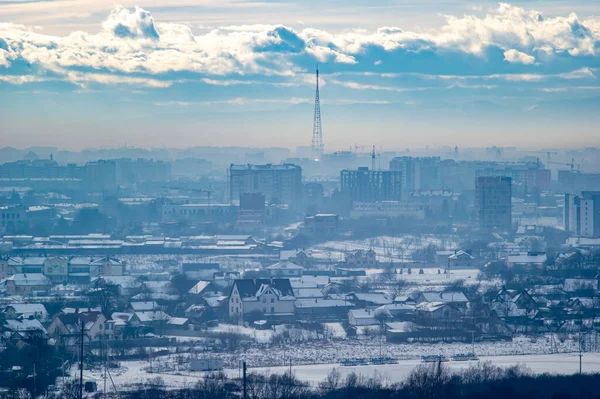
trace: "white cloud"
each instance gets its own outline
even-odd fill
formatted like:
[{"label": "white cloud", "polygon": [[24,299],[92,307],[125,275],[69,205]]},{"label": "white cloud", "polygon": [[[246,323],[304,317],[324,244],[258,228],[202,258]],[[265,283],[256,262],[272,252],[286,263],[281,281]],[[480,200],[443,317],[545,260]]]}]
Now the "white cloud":
[{"label": "white cloud", "polygon": [[531,65],[535,63],[535,57],[532,56],[514,49],[511,49],[504,52],[504,59],[510,63],[516,63],[520,64]]},{"label": "white cloud", "polygon": [[[0,24],[0,71],[9,70],[11,75],[41,76],[45,79],[62,79],[81,85],[88,81],[104,84],[124,84],[154,87],[166,87],[182,79],[181,73],[196,75],[206,83],[216,85],[251,84],[257,82],[257,75],[282,77],[277,85],[296,85],[302,81],[312,60],[340,65],[331,68],[376,68],[391,77],[399,70],[418,72],[422,65],[442,71],[446,68],[454,72],[462,66],[468,76],[470,65],[476,61],[489,78],[506,80],[539,81],[551,76],[567,79],[593,78],[593,71],[585,65],[586,57],[597,57],[600,46],[600,20],[594,19],[583,21],[573,14],[545,19],[541,13],[502,3],[498,8],[481,17],[470,15],[446,18],[446,24],[436,31],[412,32],[391,26],[369,31],[358,29],[335,33],[306,27],[299,32],[281,25],[246,25],[217,28],[196,36],[185,24],[156,24],[150,13],[140,8],[129,9],[116,6],[104,22],[99,33],[74,32],[67,36],[52,36],[22,25]],[[506,64],[489,59],[489,50],[499,49],[512,69],[510,74],[505,73]],[[406,89],[383,86],[361,87],[360,83],[345,82],[347,88],[399,91]],[[544,74],[539,68],[550,70],[560,56],[559,70]],[[225,79],[234,74],[236,79]],[[24,64],[32,67],[22,70]]]}]

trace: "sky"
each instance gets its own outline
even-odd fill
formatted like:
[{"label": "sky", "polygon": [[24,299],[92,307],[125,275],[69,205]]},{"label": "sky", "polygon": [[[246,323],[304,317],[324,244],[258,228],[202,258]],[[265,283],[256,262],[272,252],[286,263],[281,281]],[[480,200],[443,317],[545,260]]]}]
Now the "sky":
[{"label": "sky", "polygon": [[569,148],[600,145],[597,125],[600,121],[600,0],[526,0],[501,3],[481,0],[261,0],[122,0],[117,4],[101,0],[0,0],[0,147],[53,146],[66,149],[133,146],[148,148],[208,146],[308,146],[311,142],[315,88],[315,67],[319,64],[324,147],[330,152],[356,145],[393,150],[430,146],[486,147],[491,145],[530,148]]}]

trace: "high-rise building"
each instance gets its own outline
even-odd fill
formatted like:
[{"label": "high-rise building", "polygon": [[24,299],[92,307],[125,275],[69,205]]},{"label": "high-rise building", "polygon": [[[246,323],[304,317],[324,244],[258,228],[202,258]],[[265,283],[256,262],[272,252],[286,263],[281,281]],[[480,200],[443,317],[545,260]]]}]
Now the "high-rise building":
[{"label": "high-rise building", "polygon": [[352,202],[398,201],[401,197],[402,189],[402,172],[398,171],[382,170],[370,170],[366,167],[360,167],[356,170],[341,170],[341,194]]},{"label": "high-rise building", "polygon": [[510,177],[514,183],[522,186],[524,191],[527,192],[535,189],[541,191],[549,190],[551,186],[551,173],[549,169],[545,169],[543,164],[536,162],[520,162],[516,163],[505,162],[501,163],[483,163],[476,171],[476,177],[487,176],[498,176]]},{"label": "high-rise building", "polygon": [[302,182],[302,171],[301,167],[293,164],[283,164],[275,165],[271,164],[261,165],[237,165],[231,164],[229,169],[230,191],[230,201],[239,201],[242,194],[255,193],[260,193],[264,195],[267,202],[271,204],[280,204],[289,206],[295,208],[301,205],[303,189]]},{"label": "high-rise building", "polygon": [[485,229],[499,228],[502,229],[510,229],[512,224],[511,205],[512,188],[511,187],[511,178],[502,176],[498,177],[485,176],[476,178],[476,212],[477,218],[480,228]]},{"label": "high-rise building", "polygon": [[390,162],[390,170],[402,172],[402,190],[407,195],[411,192],[418,190],[428,190],[441,188],[439,169],[441,161],[439,157],[412,157],[405,156],[393,158]]},{"label": "high-rise building", "polygon": [[574,235],[586,237],[600,237],[600,191],[585,191],[579,196],[569,194],[565,194],[564,212],[564,226],[565,230]]}]

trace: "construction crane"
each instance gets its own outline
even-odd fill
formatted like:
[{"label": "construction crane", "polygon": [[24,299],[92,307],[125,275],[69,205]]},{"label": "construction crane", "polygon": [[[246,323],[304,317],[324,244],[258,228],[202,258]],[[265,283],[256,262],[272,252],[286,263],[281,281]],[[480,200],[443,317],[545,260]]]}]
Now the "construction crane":
[{"label": "construction crane", "polygon": [[580,171],[580,165],[576,165],[574,161],[574,158],[572,158],[571,163],[552,162],[550,162],[551,164],[558,165],[565,165],[570,167],[571,172],[573,172],[574,171],[576,166],[577,166],[577,171]]},{"label": "construction crane", "polygon": [[548,151],[546,154],[546,157],[547,165],[550,165],[552,163],[551,160],[551,155],[558,155],[558,153],[556,152],[552,152]]}]

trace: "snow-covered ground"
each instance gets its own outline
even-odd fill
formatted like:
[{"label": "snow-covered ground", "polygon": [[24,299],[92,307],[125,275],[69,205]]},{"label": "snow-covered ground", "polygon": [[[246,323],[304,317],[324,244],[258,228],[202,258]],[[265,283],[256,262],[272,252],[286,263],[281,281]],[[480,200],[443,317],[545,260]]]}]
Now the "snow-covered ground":
[{"label": "snow-covered ground", "polygon": [[[398,364],[345,367],[336,363],[305,365],[292,365],[292,372],[296,377],[313,385],[323,381],[331,370],[337,369],[343,377],[353,372],[366,377],[380,376],[390,382],[400,382],[417,366],[422,363],[417,358],[409,360],[400,360]],[[191,386],[204,377],[204,373],[193,373],[186,370],[148,373],[149,367],[148,361],[129,361],[121,363],[122,367],[118,370],[111,371],[112,378],[118,390],[127,390],[154,377],[161,377],[168,388],[180,388]],[[562,354],[491,356],[481,356],[479,361],[490,361],[497,366],[506,367],[517,365],[523,365],[529,368],[533,373],[572,374],[579,372],[579,357],[577,353],[564,353]],[[584,353],[582,360],[582,370],[587,373],[600,372],[600,353]],[[289,366],[269,367],[258,367],[254,368],[250,366],[249,371],[263,374],[280,373],[289,373]],[[98,382],[99,389],[103,389],[103,375],[101,370],[92,372],[85,370],[84,375],[84,380],[94,380]],[[451,361],[443,364],[451,369],[460,370],[476,362],[459,362]],[[239,378],[239,368],[231,368],[224,371],[231,378]],[[109,393],[113,391],[111,380],[107,378],[107,389]]]},{"label": "snow-covered ground", "polygon": [[[199,357],[212,357],[222,359],[226,368],[231,369],[230,373],[233,377],[240,360],[245,360],[250,368],[256,367],[257,372],[278,372],[285,369],[291,358],[297,377],[311,381],[321,381],[333,367],[345,372],[355,371],[368,375],[378,372],[386,371],[394,378],[402,378],[419,363],[420,355],[435,355],[442,354],[449,357],[457,353],[466,353],[472,350],[471,344],[461,343],[417,344],[388,344],[376,338],[369,339],[297,342],[293,345],[261,345],[231,353],[220,353],[198,354]],[[517,337],[511,342],[475,343],[475,352],[484,360],[490,360],[499,365],[505,366],[523,363],[536,372],[547,372],[568,373],[575,371],[574,361],[578,361],[576,354],[579,345],[573,340],[555,341],[558,351],[562,355],[551,354],[550,337]],[[149,360],[139,361],[122,361],[120,369],[111,371],[115,384],[123,389],[159,376],[172,388],[193,384],[200,375],[187,371],[190,356],[196,356],[185,353],[153,358],[151,367]],[[377,357],[381,355],[393,357],[400,360],[398,365],[389,365],[346,367],[340,367],[339,362],[344,359]],[[585,353],[584,358],[584,370],[600,372],[600,354]],[[84,370],[85,378],[96,380],[103,386],[103,370]],[[336,323],[326,326],[334,335],[339,332],[339,327]],[[465,367],[465,363],[448,362],[450,367]],[[230,331],[228,327],[220,326],[221,331]]]},{"label": "snow-covered ground", "polygon": [[379,262],[390,262],[390,257],[396,262],[402,260],[406,261],[410,260],[413,252],[426,247],[431,244],[435,245],[439,250],[450,249],[454,249],[458,247],[458,238],[450,235],[402,235],[400,236],[379,236],[361,240],[352,240],[330,241],[319,244],[311,248],[314,257],[324,260],[330,260],[334,263],[344,259],[344,253],[354,250],[364,250],[373,249],[377,254]]},{"label": "snow-covered ground", "polygon": [[[379,376],[390,382],[399,382],[406,378],[411,371],[420,364],[420,360],[403,360],[397,364],[348,367],[337,364],[304,365],[292,367],[293,374],[300,380],[315,384],[321,382],[331,370],[337,369],[343,377],[353,372],[366,377]],[[490,361],[497,366],[506,367],[517,365],[526,365],[532,372],[540,374],[544,373],[557,374],[573,374],[579,372],[579,355],[572,354],[536,355],[504,356],[482,356],[479,361]],[[585,353],[582,359],[582,370],[589,373],[600,372],[600,353]],[[289,372],[289,367],[282,366],[270,368],[250,368],[250,372],[255,372],[263,374],[270,374],[274,373],[281,374]],[[454,370],[461,370],[477,362],[461,362],[451,361],[443,364]],[[237,377],[237,368],[225,371],[232,377]]]}]

